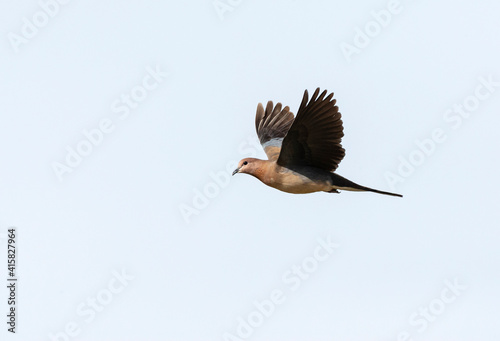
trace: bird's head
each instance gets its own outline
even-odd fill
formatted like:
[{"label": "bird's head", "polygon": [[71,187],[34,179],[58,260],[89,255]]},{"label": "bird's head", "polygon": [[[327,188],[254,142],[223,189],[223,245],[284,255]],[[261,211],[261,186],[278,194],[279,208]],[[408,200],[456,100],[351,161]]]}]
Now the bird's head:
[{"label": "bird's head", "polygon": [[245,158],[241,160],[240,160],[238,164],[238,167],[234,170],[232,174],[233,176],[238,173],[242,173],[253,174],[254,169],[257,167],[257,162],[255,162],[260,160],[253,158]]}]

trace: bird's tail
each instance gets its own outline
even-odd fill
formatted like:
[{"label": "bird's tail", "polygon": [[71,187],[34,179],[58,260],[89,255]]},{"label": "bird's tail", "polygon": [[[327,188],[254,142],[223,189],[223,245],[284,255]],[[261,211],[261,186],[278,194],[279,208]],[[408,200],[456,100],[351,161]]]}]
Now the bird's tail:
[{"label": "bird's tail", "polygon": [[374,189],[359,185],[335,173],[331,173],[331,177],[333,184],[332,192],[336,189],[352,191],[368,191],[391,196],[403,197],[402,195],[394,193],[382,191]]}]

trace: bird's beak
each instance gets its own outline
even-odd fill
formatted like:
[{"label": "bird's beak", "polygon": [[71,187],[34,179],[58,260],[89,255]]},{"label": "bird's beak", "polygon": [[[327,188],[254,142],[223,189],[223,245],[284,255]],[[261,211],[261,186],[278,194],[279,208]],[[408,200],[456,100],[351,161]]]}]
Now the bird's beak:
[{"label": "bird's beak", "polygon": [[236,168],[233,172],[232,175],[233,176],[238,173],[241,167]]}]

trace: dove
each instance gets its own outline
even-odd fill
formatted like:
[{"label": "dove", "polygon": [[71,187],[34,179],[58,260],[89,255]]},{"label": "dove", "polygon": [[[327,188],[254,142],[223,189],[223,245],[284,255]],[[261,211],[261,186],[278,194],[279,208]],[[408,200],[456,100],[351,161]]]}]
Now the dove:
[{"label": "dove", "polygon": [[255,122],[258,138],[269,160],[263,160],[255,158],[245,158],[240,161],[232,174],[242,173],[251,175],[266,185],[287,193],[302,194],[317,192],[339,193],[339,190],[371,192],[393,196],[402,197],[402,195],[378,190],[359,185],[335,173],[339,164],[345,156],[345,150],[341,144],[341,140],[344,135],[340,111],[331,92],[327,97],[327,89],[322,92],[317,88],[311,98],[306,89],[296,116],[291,112],[289,107],[278,103],[274,106],[272,101],[268,102],[265,109],[261,103],[258,104]]}]

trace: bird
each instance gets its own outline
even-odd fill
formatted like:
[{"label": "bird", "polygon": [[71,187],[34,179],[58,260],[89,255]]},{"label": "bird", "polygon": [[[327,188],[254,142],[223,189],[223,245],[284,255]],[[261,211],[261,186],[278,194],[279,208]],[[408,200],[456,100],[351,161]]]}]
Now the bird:
[{"label": "bird", "polygon": [[246,158],[240,160],[237,167],[232,174],[242,173],[251,175],[266,185],[284,192],[296,194],[303,194],[317,192],[340,193],[339,190],[372,192],[391,196],[402,197],[402,195],[378,190],[359,185],[335,173],[336,169],[345,156],[345,150],[340,143],[344,135],[342,117],[332,91],[327,97],[327,89],[320,94],[320,88],[317,88],[310,99],[306,88],[296,118],[288,106],[283,107],[280,102],[274,106],[272,101],[268,101],[265,110],[261,103],[258,104],[255,120],[256,132],[268,159]]}]

